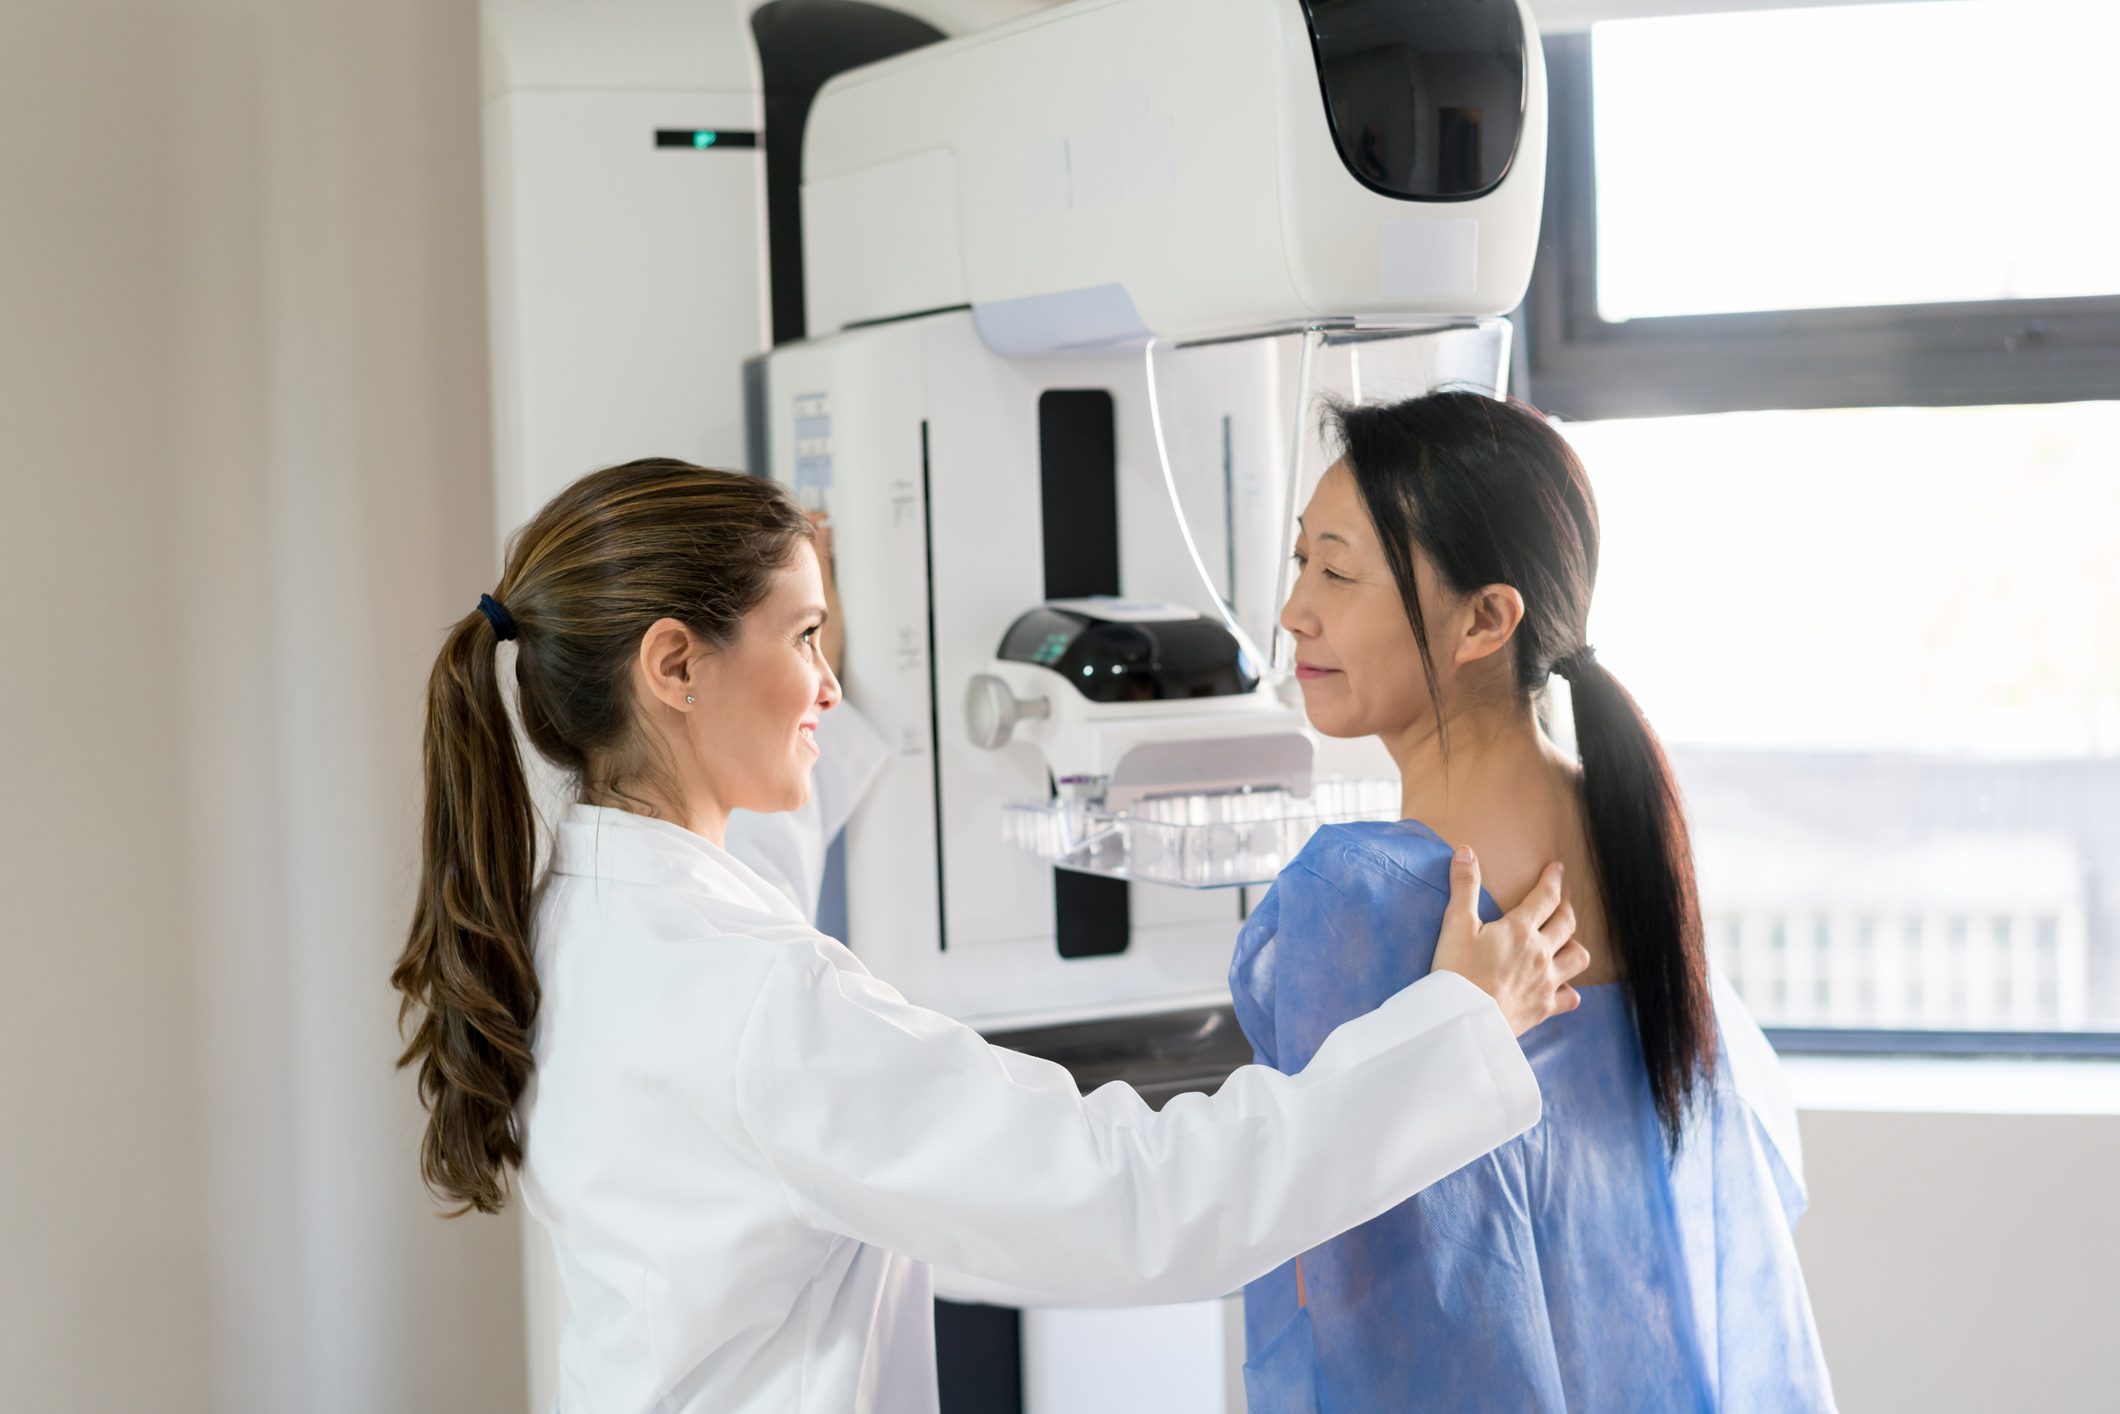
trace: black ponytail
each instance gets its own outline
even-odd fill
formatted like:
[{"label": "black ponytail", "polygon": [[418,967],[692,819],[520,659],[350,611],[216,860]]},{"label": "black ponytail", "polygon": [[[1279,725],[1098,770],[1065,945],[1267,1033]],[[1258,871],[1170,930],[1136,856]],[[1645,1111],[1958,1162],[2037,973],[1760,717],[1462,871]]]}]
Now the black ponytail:
[{"label": "black ponytail", "polygon": [[1650,1086],[1667,1139],[1675,1150],[1693,1081],[1712,1070],[1715,1035],[1691,846],[1675,779],[1656,736],[1625,687],[1593,658],[1570,666],[1572,704],[1587,834],[1593,851],[1609,935],[1617,948],[1635,1015]]},{"label": "black ponytail", "polygon": [[1417,550],[1453,593],[1506,583],[1521,594],[1525,614],[1512,640],[1515,680],[1526,703],[1556,673],[1571,678],[1584,814],[1609,928],[1625,975],[1655,1107],[1667,1141],[1675,1151],[1693,1088],[1713,1070],[1715,1034],[1692,853],[1678,789],[1668,761],[1633,699],[1587,648],[1585,633],[1599,552],[1598,514],[1586,473],[1572,449],[1534,408],[1454,390],[1387,405],[1334,405],[1326,412],[1325,431],[1352,473],[1407,609],[1447,758],[1440,690],[1417,593],[1414,563]]}]

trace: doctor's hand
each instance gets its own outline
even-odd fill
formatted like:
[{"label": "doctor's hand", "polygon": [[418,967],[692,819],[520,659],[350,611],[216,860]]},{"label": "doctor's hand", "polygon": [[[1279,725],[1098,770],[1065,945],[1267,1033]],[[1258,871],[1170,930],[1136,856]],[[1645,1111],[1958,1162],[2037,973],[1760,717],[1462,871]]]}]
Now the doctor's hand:
[{"label": "doctor's hand", "polygon": [[1589,965],[1589,953],[1575,938],[1575,913],[1562,894],[1562,865],[1550,863],[1529,895],[1516,907],[1492,923],[1481,924],[1478,915],[1480,880],[1478,861],[1470,849],[1459,848],[1451,865],[1449,899],[1433,967],[1460,973],[1495,999],[1513,1032],[1520,1036],[1547,1018],[1579,1007],[1581,998],[1569,981]]}]

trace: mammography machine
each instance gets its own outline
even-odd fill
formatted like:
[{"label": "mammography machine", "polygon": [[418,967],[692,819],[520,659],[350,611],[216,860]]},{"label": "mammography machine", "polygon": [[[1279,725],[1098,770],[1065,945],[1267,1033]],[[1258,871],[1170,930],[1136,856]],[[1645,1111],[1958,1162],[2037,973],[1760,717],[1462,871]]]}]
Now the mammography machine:
[{"label": "mammography machine", "polygon": [[1545,91],[1537,37],[1523,0],[913,0],[894,8],[832,0],[486,1],[486,133],[501,523],[511,526],[590,466],[665,453],[771,475],[833,518],[848,626],[847,697],[883,731],[893,756],[846,832],[843,881],[848,945],[907,996],[1071,1065],[1085,1084],[1126,1077],[1152,1098],[1214,1082],[1248,1055],[1228,1016],[1225,972],[1243,911],[1320,820],[1395,814],[1398,789],[1379,750],[1313,739],[1286,687],[1276,625],[1295,508],[1321,466],[1313,425],[1319,397],[1402,397],[1445,383],[1500,389],[1508,362],[1507,324],[1531,272],[1545,176]]},{"label": "mammography machine", "polygon": [[[1267,659],[1307,408],[1325,338],[1406,380],[1409,363],[1491,387],[1501,378],[1499,326],[1478,324],[1518,302],[1532,263],[1543,172],[1541,92],[1529,25],[1513,3],[1286,3],[1282,0],[1130,0],[1068,6],[837,76],[816,98],[802,152],[808,338],[780,345],[751,372],[763,466],[845,524],[841,589],[862,616],[847,689],[899,750],[848,836],[850,940],[909,995],[996,1031],[1218,1004],[1241,900],[1199,888],[1267,883],[1319,817],[1393,810],[1392,783],[1320,779],[1313,746]],[[1384,334],[1434,330],[1409,352]]]}]

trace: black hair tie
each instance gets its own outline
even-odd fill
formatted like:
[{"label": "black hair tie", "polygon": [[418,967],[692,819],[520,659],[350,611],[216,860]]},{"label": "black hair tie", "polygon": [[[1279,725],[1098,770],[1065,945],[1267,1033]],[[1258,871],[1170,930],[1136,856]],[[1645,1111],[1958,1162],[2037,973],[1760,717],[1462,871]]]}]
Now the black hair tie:
[{"label": "black hair tie", "polygon": [[489,594],[481,594],[477,608],[489,622],[498,641],[507,641],[515,639],[518,632],[516,622],[506,608]]},{"label": "black hair tie", "polygon": [[1577,680],[1597,666],[1597,656],[1594,647],[1585,644],[1583,648],[1556,661],[1551,671],[1556,675],[1571,682]]}]

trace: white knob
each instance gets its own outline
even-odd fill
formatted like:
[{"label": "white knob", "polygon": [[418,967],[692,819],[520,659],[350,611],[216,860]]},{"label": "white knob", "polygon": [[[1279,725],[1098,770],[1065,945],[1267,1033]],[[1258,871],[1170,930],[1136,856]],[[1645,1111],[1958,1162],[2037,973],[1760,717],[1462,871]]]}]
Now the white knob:
[{"label": "white knob", "polygon": [[995,675],[982,673],[973,676],[967,685],[966,710],[970,738],[975,746],[993,751],[1008,743],[1017,722],[1026,719],[1042,719],[1050,714],[1050,703],[1044,698],[1018,699],[1004,680]]}]

